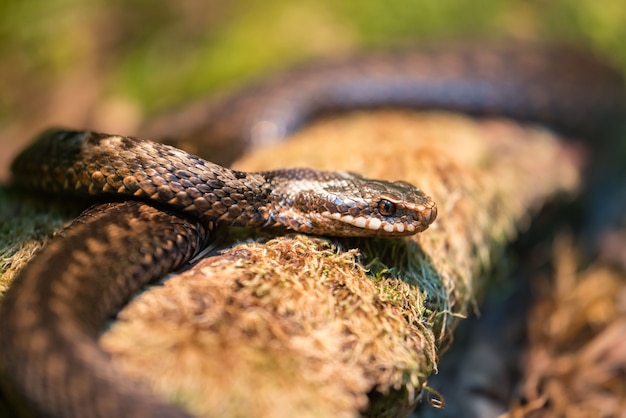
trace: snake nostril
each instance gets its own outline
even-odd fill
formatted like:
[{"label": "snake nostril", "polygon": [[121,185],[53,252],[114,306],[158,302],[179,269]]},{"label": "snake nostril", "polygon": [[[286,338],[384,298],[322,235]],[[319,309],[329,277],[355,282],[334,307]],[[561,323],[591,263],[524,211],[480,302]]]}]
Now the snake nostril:
[{"label": "snake nostril", "polygon": [[438,207],[434,206],[428,211],[427,221],[429,224],[435,221],[437,217],[437,208]]}]

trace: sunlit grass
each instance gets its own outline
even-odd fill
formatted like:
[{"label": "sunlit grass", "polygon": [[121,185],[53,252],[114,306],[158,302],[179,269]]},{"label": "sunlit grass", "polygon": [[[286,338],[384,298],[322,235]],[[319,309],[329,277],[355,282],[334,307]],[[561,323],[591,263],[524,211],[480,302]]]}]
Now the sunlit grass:
[{"label": "sunlit grass", "polygon": [[0,122],[24,112],[24,106],[15,106],[21,99],[23,87],[51,88],[60,79],[78,69],[96,67],[102,69],[107,94],[126,97],[148,113],[255,78],[289,64],[315,56],[335,54],[364,45],[416,44],[427,39],[508,36],[531,38],[564,38],[589,45],[610,55],[615,62],[626,67],[626,7],[621,0],[598,2],[591,0],[559,0],[551,2],[510,2],[499,0],[486,0],[479,3],[467,0],[373,0],[365,2],[346,0],[306,0],[295,2],[284,0],[242,0],[235,2],[153,2],[138,0],[128,2],[99,0],[84,2],[76,0],[18,1],[0,1],[0,86],[4,93],[0,101]]}]

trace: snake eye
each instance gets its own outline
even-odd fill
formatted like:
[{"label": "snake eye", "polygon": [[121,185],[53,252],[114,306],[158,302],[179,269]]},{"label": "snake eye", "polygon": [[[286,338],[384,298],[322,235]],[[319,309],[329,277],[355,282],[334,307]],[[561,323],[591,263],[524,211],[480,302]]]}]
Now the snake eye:
[{"label": "snake eye", "polygon": [[378,207],[379,213],[384,216],[393,216],[396,211],[396,206],[392,202],[383,199],[379,202]]}]

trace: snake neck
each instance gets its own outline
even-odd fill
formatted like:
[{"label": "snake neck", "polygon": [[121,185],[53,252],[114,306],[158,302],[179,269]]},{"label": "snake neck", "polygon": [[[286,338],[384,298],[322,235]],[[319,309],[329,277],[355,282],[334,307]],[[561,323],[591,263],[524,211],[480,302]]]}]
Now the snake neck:
[{"label": "snake neck", "polygon": [[136,199],[156,202],[202,220],[206,224],[216,222],[235,226],[256,227],[274,224],[272,208],[276,206],[275,199],[272,195],[270,182],[264,175],[231,170],[169,146],[135,138],[89,132],[50,130],[40,135],[35,142],[17,157],[12,166],[14,185],[51,193],[90,196],[130,196]]}]

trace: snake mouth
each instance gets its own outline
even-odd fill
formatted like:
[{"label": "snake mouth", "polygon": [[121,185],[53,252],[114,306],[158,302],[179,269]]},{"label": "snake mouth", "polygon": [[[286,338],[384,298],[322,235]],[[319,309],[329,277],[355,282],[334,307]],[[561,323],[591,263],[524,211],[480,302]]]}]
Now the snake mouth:
[{"label": "snake mouth", "polygon": [[437,213],[436,206],[428,207],[420,205],[414,213],[412,217],[407,216],[405,220],[396,218],[387,219],[371,216],[353,216],[348,214],[334,213],[327,211],[322,212],[321,216],[327,219],[336,221],[343,225],[346,230],[350,229],[352,234],[359,235],[356,231],[361,230],[363,235],[396,236],[408,236],[425,230],[436,219]]}]

